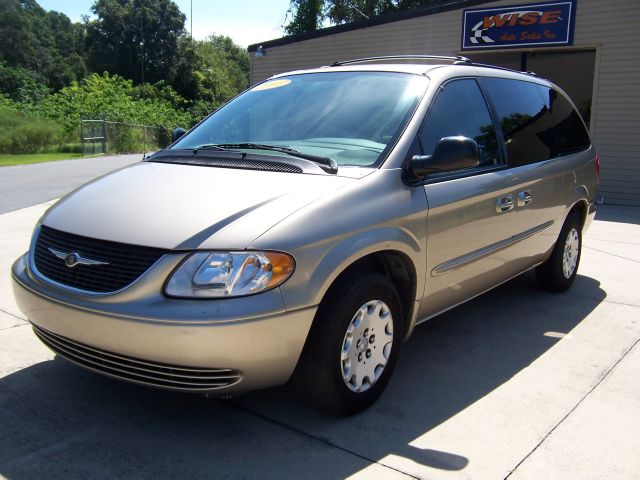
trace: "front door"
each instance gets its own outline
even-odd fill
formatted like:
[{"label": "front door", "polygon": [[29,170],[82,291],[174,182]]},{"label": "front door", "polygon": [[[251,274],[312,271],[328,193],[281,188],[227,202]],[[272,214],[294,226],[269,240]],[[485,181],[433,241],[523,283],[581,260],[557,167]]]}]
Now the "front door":
[{"label": "front door", "polygon": [[515,234],[512,217],[515,213],[514,180],[510,170],[505,166],[499,140],[486,101],[475,79],[464,78],[450,81],[443,86],[434,101],[419,134],[419,142],[424,155],[432,154],[438,141],[443,137],[460,135],[474,139],[479,146],[481,161],[479,167],[428,177],[424,186],[428,202],[427,278],[425,295],[419,318],[424,319],[476,295],[505,280],[505,264],[509,259],[510,241]]}]

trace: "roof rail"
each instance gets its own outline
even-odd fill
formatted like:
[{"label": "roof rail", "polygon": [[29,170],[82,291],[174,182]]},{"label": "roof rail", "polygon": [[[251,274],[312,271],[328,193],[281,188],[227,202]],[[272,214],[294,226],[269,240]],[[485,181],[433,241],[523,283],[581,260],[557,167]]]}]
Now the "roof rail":
[{"label": "roof rail", "polygon": [[530,71],[524,71],[512,69],[505,67],[503,67],[487,64],[471,62],[469,65],[477,67],[481,67],[486,68],[495,69],[512,72],[524,74],[532,76],[537,77],[537,73]]},{"label": "roof rail", "polygon": [[487,64],[477,63],[466,57],[462,56],[419,55],[393,55],[389,56],[383,56],[367,57],[342,61],[337,61],[331,64],[331,67],[361,63],[365,63],[377,61],[402,60],[412,60],[435,61],[443,60],[451,62],[454,65],[462,65],[488,68],[519,73],[537,77],[536,73],[529,71],[523,71]]},{"label": "roof rail", "polygon": [[450,56],[428,55],[394,55],[390,56],[384,56],[368,57],[342,61],[337,61],[331,64],[332,67],[359,63],[364,63],[376,61],[403,60],[421,60],[426,61],[443,60],[452,62],[455,65],[472,64],[472,61],[468,58],[461,56]]}]

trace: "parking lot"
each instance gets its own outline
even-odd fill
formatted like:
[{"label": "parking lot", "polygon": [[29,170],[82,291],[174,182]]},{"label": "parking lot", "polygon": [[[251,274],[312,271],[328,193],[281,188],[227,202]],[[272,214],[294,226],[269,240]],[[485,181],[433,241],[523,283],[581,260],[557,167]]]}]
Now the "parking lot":
[{"label": "parking lot", "polygon": [[[640,477],[640,253],[640,208],[603,206],[585,237],[579,276],[569,293],[553,294],[538,290],[532,272],[528,273],[417,328],[412,338],[404,345],[397,369],[383,397],[368,411],[350,418],[334,418],[307,407],[285,386],[226,401],[158,391],[122,383],[83,370],[57,357],[38,341],[12,299],[9,268],[13,260],[26,250],[34,223],[56,197],[95,176],[135,160],[118,158],[90,166],[83,160],[29,166],[30,172],[0,169],[0,268],[0,477],[17,480],[31,478],[311,478],[471,478],[475,479],[634,478]],[[19,198],[5,193],[20,177]],[[56,188],[41,189],[55,172]]]}]

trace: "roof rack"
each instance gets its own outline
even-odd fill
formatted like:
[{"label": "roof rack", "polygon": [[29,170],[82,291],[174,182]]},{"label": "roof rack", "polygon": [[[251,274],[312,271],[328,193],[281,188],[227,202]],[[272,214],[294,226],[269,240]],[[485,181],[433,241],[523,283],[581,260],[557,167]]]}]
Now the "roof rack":
[{"label": "roof rack", "polygon": [[507,68],[508,67],[503,67],[487,64],[471,62],[470,65],[477,67],[480,67],[500,70],[524,74],[532,76],[537,77],[537,73],[530,71],[524,71]]},{"label": "roof rack", "polygon": [[451,62],[454,65],[463,65],[488,68],[524,74],[537,77],[536,73],[529,71],[523,71],[492,65],[474,62],[469,58],[462,56],[419,55],[393,55],[391,56],[382,56],[368,57],[334,62],[329,66],[333,67],[359,63],[365,63],[377,61],[402,60],[413,60],[436,61],[443,60]]},{"label": "roof rack", "polygon": [[337,61],[331,64],[332,67],[359,63],[364,63],[378,61],[401,60],[422,60],[426,61],[441,60],[449,61],[455,65],[472,64],[473,62],[468,58],[461,56],[449,56],[427,55],[394,55],[390,56],[384,56],[368,57],[342,61]]}]

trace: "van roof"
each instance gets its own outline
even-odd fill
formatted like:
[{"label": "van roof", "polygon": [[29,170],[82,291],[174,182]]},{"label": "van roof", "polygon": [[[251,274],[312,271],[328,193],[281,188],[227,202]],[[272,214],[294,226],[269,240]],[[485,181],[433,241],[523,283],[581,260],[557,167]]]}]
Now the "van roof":
[{"label": "van roof", "polygon": [[424,75],[436,69],[440,70],[440,73],[446,73],[442,69],[454,76],[470,74],[470,67],[474,69],[473,74],[484,76],[498,76],[506,78],[529,80],[542,80],[540,83],[547,83],[542,79],[537,78],[533,72],[523,72],[497,66],[475,63],[466,57],[458,56],[421,55],[394,55],[396,56],[371,57],[334,62],[333,64],[316,68],[292,71],[279,74],[271,78],[276,78],[281,76],[308,73],[315,73],[331,71],[366,71],[395,72]]},{"label": "van roof", "polygon": [[381,63],[379,64],[371,63],[364,65],[324,66],[316,68],[298,70],[280,73],[271,77],[272,79],[284,76],[314,73],[339,72],[394,72],[430,76],[437,71],[439,75],[454,77],[468,75],[509,78],[513,79],[522,80],[548,85],[550,82],[536,76],[530,72],[521,72],[499,67],[471,64],[467,65],[433,64],[427,65],[421,64]]}]

